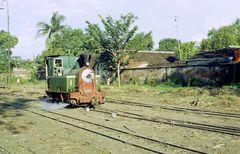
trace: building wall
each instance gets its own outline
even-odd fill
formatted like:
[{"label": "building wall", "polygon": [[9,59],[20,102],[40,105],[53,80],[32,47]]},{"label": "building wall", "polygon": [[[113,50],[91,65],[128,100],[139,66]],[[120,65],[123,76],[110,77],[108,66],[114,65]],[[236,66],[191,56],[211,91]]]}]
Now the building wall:
[{"label": "building wall", "polygon": [[16,77],[27,78],[29,78],[30,77],[30,73],[25,69],[19,68],[13,68],[12,74]]},{"label": "building wall", "polygon": [[204,85],[224,85],[229,84],[233,82],[240,82],[240,63],[236,64],[214,65],[198,65],[190,66],[184,65],[180,66],[168,67],[145,68],[125,69],[123,70],[121,75],[122,81],[127,83],[132,82],[147,83],[151,83],[155,82],[157,83],[169,80],[172,81],[179,83],[185,86],[190,85],[195,85],[199,86]]}]

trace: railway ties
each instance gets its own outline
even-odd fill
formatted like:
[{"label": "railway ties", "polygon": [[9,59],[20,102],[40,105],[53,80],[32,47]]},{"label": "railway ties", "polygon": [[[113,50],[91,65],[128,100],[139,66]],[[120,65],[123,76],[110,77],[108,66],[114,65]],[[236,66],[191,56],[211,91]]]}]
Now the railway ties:
[{"label": "railway ties", "polygon": [[[89,121],[74,117],[63,114],[58,113],[41,109],[40,111],[44,112],[44,114],[39,112],[23,108],[17,105],[13,105],[2,103],[3,104],[9,106],[13,106],[20,109],[42,117],[50,119],[55,121],[61,123],[80,129],[100,136],[119,142],[133,146],[137,148],[139,148],[152,153],[166,153],[161,151],[160,150],[156,150],[156,146],[158,149],[161,147],[166,147],[173,149],[179,149],[177,150],[193,153],[205,154],[206,152],[201,151],[196,149],[194,149],[171,143],[161,140],[155,139],[148,137],[140,135],[119,129],[114,128],[100,124]],[[93,125],[99,128],[109,130],[107,131],[96,131],[96,129],[90,129],[87,127],[80,126],[74,123],[68,121],[71,121],[69,120],[77,121],[79,122],[88,124],[92,126]],[[122,134],[121,137],[116,137],[102,132],[108,132],[110,131]],[[131,138],[138,138],[136,141],[140,142],[139,138],[140,140],[141,139],[142,144],[130,142]],[[58,118],[46,115],[46,113],[48,113],[56,116],[60,116],[62,118]],[[64,116],[67,120],[62,120]],[[148,142],[146,145],[146,141]],[[149,144],[151,143],[152,145]]]},{"label": "railway ties", "polygon": [[189,108],[180,107],[176,106],[172,106],[151,104],[147,104],[135,102],[130,101],[122,100],[109,99],[108,102],[109,103],[125,105],[137,106],[141,107],[152,108],[160,108],[166,110],[170,110],[182,112],[190,112],[198,114],[204,114],[214,116],[218,116],[228,118],[239,118],[240,120],[240,114],[236,113],[231,113],[221,112],[205,110]]},{"label": "railway ties", "polygon": [[[167,124],[172,126],[176,126],[188,128],[195,129],[212,132],[225,134],[235,136],[240,136],[240,128],[238,127],[225,126],[221,126],[206,124],[192,122],[180,120],[170,119],[164,118],[160,118],[148,117],[141,115],[133,113],[121,111],[118,111],[118,116],[126,118],[144,121],[153,123],[162,124]],[[94,111],[106,114],[110,114],[114,111],[104,110],[100,110],[96,109]],[[114,112],[116,112],[115,110]]]},{"label": "railway ties", "polygon": [[[122,116],[126,118],[129,118],[141,120],[149,122],[160,123],[166,124],[183,127],[189,128],[196,129],[213,132],[231,135],[236,136],[240,136],[240,127],[229,126],[217,125],[201,123],[194,122],[181,120],[174,119],[170,119],[158,117],[150,117],[139,114],[128,112],[123,111],[119,111],[119,113],[124,113],[119,115]],[[118,102],[121,100],[113,101],[113,100],[108,103],[112,103],[120,105],[130,105],[144,107],[151,108],[155,108],[160,106],[158,105],[152,105],[134,102],[122,101],[124,102]],[[104,111],[97,111],[100,112],[106,112],[106,110]],[[184,112],[186,112],[185,109]],[[207,111],[210,112],[212,111]]]}]

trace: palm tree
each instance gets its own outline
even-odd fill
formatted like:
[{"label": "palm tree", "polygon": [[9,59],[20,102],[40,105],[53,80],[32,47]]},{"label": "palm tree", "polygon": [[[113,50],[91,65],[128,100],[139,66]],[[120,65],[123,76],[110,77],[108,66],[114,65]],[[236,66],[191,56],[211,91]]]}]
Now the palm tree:
[{"label": "palm tree", "polygon": [[47,41],[55,34],[59,33],[59,32],[68,27],[69,26],[63,25],[62,26],[62,22],[65,20],[65,16],[58,14],[58,12],[53,12],[53,14],[51,18],[50,24],[47,23],[42,21],[37,24],[38,29],[39,28],[37,32],[37,36],[46,36],[47,34]]}]

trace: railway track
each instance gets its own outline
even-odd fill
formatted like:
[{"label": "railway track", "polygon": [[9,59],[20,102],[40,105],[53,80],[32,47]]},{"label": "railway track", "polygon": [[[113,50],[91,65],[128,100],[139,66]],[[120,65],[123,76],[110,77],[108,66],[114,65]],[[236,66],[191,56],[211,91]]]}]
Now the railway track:
[{"label": "railway track", "polygon": [[172,119],[155,117],[149,117],[134,113],[116,110],[117,111],[105,110],[100,109],[96,109],[93,111],[106,114],[110,114],[114,112],[116,112],[118,116],[122,117],[127,118],[144,121],[154,123],[163,124],[167,124],[172,126],[176,126],[188,128],[195,129],[212,132],[219,133],[236,136],[240,136],[240,127],[225,126],[221,126],[215,125],[207,124],[192,122],[181,120]]},{"label": "railway track", "polygon": [[98,135],[105,137],[109,139],[130,145],[144,150],[149,152],[156,153],[160,153],[160,154],[165,153],[145,146],[144,146],[134,143],[132,143],[127,140],[123,140],[113,136],[108,135],[104,133],[99,132],[94,130],[79,126],[75,124],[68,122],[70,121],[61,120],[58,118],[46,115],[46,113],[51,113],[49,114],[55,115],[69,119],[74,120],[92,125],[106,129],[129,136],[144,140],[155,144],[160,145],[167,146],[172,148],[176,148],[180,150],[189,151],[187,152],[194,153],[205,154],[207,153],[199,150],[186,147],[161,140],[155,139],[148,137],[125,131],[107,126],[89,121],[74,117],[63,114],[58,113],[42,109],[39,110],[45,113],[45,114],[35,111],[24,108],[15,104],[16,105],[5,104],[7,103],[0,103],[7,106],[12,106],[14,107],[36,115],[50,119],[54,121],[68,125],[85,131]]},{"label": "railway track", "polygon": [[11,152],[9,151],[1,145],[0,146],[0,153],[6,153],[11,154]]},{"label": "railway track", "polygon": [[203,114],[215,116],[219,116],[227,118],[239,118],[240,120],[240,114],[236,113],[232,113],[220,112],[205,110],[189,108],[185,108],[176,106],[172,106],[160,105],[146,104],[135,102],[123,100],[111,99],[107,99],[108,103],[118,104],[125,105],[137,106],[151,108],[161,108],[161,109],[177,111],[184,112],[192,112],[198,114]]}]

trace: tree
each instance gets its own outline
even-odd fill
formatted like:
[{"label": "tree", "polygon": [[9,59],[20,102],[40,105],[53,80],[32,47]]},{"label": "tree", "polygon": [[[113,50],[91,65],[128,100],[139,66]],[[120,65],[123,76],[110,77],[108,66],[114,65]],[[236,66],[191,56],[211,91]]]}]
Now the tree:
[{"label": "tree", "polygon": [[211,45],[211,41],[208,39],[202,39],[200,46],[200,50],[203,51],[212,49]]},{"label": "tree", "polygon": [[12,63],[13,67],[18,68],[20,68],[22,63],[23,63],[24,60],[19,56],[12,56]]},{"label": "tree", "polygon": [[58,14],[58,12],[53,12],[53,15],[52,16],[49,24],[45,22],[42,21],[37,24],[38,29],[37,34],[37,36],[47,36],[47,41],[55,34],[59,33],[60,32],[67,27],[66,25],[62,25],[62,23],[65,19],[65,16]]},{"label": "tree", "polygon": [[197,53],[198,53],[198,50],[195,45],[196,45],[196,42],[183,42],[185,43],[181,43],[180,49],[179,51],[178,49],[176,53],[178,57],[182,57],[179,59],[184,60],[189,59],[191,57]]},{"label": "tree", "polygon": [[166,38],[159,41],[159,46],[158,50],[161,51],[177,51],[179,47],[180,41],[176,40],[178,39],[170,38]]},{"label": "tree", "polygon": [[240,45],[240,18],[238,18],[233,24],[234,28],[235,26],[237,37],[238,37],[237,41],[238,39],[238,45]]},{"label": "tree", "polygon": [[46,43],[46,48],[40,56],[39,54],[36,58],[36,63],[38,67],[37,69],[40,70],[44,68],[44,60],[45,56],[60,54],[65,52],[61,49],[61,50],[53,48],[56,46],[53,44],[57,42],[49,43],[49,41],[53,39],[56,35],[60,35],[62,31],[70,27],[66,25],[62,25],[63,21],[65,20],[65,16],[61,15],[57,12],[53,12],[51,19],[49,24],[45,22],[41,21],[37,23],[37,27],[38,29],[37,33],[37,37],[42,36],[47,36]]},{"label": "tree", "polygon": [[141,51],[147,50],[149,51],[153,49],[154,44],[153,39],[151,34],[153,33],[151,32],[150,32],[146,34],[145,35],[142,31],[142,33],[136,34],[134,38],[130,41],[127,47],[127,49],[132,50],[138,50],[136,51],[143,50]]},{"label": "tree", "polygon": [[6,67],[6,64],[8,64],[8,60],[10,60],[10,57],[12,53],[11,52],[11,48],[12,48],[18,43],[18,39],[14,36],[10,35],[8,32],[0,31],[0,72],[7,72],[8,67]]},{"label": "tree", "polygon": [[56,34],[54,38],[52,40],[51,39],[47,45],[48,50],[54,49],[55,50],[60,50],[60,53],[75,55],[78,55],[85,50],[84,46],[84,42],[86,38],[86,36],[82,30],[80,29],[73,29],[70,28],[62,30],[61,34]]},{"label": "tree", "polygon": [[7,67],[8,61],[8,52],[7,52],[4,50],[0,49],[0,73],[6,73],[7,72],[9,67]]},{"label": "tree", "polygon": [[41,55],[37,56],[37,58],[36,58],[40,68],[38,69],[43,69],[44,67],[44,57],[54,55],[78,55],[86,50],[85,45],[85,41],[87,36],[84,33],[81,29],[74,29],[69,28],[62,30],[62,32],[54,35],[55,36],[46,43],[46,48],[42,53]]},{"label": "tree", "polygon": [[221,27],[218,29],[212,28],[208,33],[208,37],[207,39],[203,39],[201,43],[200,48],[202,51],[207,50],[211,50],[225,48],[236,45],[236,46],[240,45],[240,21],[238,18],[233,24],[226,26]]},{"label": "tree", "polygon": [[103,25],[103,29],[102,30],[98,24],[91,24],[91,23],[87,21],[88,26],[86,30],[88,35],[87,43],[89,43],[85,46],[90,50],[96,53],[100,53],[105,52],[109,53],[112,57],[113,65],[117,68],[118,84],[120,87],[120,71],[121,67],[125,64],[127,59],[128,59],[129,55],[132,55],[137,50],[128,50],[127,47],[128,45],[134,37],[137,30],[137,26],[133,25],[137,17],[136,17],[131,13],[126,14],[128,15],[121,15],[120,19],[116,20],[114,20],[111,16],[107,16],[106,19],[99,15],[100,20]]},{"label": "tree", "polygon": [[27,59],[28,60],[23,59],[19,56],[12,56],[12,66],[14,66],[16,68],[23,68],[29,70],[32,66],[34,62],[33,60]]},{"label": "tree", "polygon": [[18,42],[18,39],[14,36],[10,35],[8,32],[0,31],[0,49],[3,50],[9,50],[15,46]]}]

